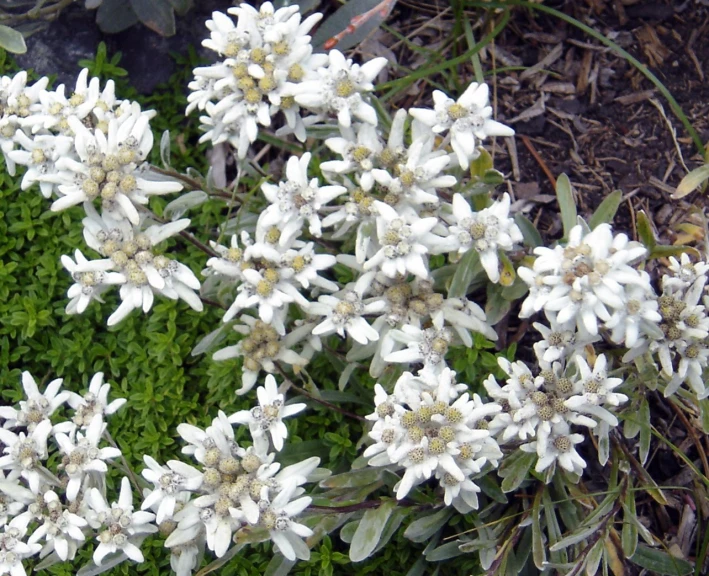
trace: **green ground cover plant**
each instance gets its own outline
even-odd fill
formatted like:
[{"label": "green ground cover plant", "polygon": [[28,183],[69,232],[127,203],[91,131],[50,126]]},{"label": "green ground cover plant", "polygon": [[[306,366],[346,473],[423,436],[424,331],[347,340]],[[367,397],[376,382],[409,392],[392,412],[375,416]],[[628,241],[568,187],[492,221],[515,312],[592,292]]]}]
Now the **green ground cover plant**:
[{"label": "green ground cover plant", "polygon": [[[676,554],[639,518],[638,501],[667,505],[667,495],[645,468],[653,443],[663,443],[692,470],[700,527],[706,523],[701,503],[709,484],[706,456],[699,467],[652,424],[659,403],[685,423],[697,448],[709,429],[709,402],[703,376],[707,365],[706,255],[694,247],[659,244],[645,214],[639,213],[635,232],[611,228],[623,195],[613,191],[586,220],[579,215],[570,178],[557,174],[556,193],[563,237],[549,240],[512,204],[486,143],[515,133],[493,117],[479,53],[506,27],[513,6],[550,11],[529,2],[489,3],[489,30],[477,43],[464,10],[482,3],[457,3],[458,29],[469,45],[463,54],[376,85],[385,58],[354,63],[337,50],[313,53],[309,33],[319,18],[265,3],[258,10],[247,4],[211,17],[206,47],[216,53],[214,62],[199,62],[194,51],[176,58],[179,72],[149,98],[135,93],[117,55],[108,55],[103,44],[67,93],[3,61],[1,131],[5,163],[0,190],[0,388],[4,426],[0,433],[0,573],[22,574],[33,569],[52,574],[256,574],[550,574],[702,574],[709,539],[697,529],[691,559]],[[358,15],[345,13],[351,27],[318,40],[326,46],[386,19],[394,2],[374,2]],[[390,107],[414,81],[436,74],[432,98],[399,110]],[[536,331],[533,340],[499,347],[496,326],[509,317]],[[477,82],[464,81],[455,66],[469,61]],[[661,257],[667,273],[650,277],[649,264]],[[677,116],[689,123],[669,91],[663,90]]]}]

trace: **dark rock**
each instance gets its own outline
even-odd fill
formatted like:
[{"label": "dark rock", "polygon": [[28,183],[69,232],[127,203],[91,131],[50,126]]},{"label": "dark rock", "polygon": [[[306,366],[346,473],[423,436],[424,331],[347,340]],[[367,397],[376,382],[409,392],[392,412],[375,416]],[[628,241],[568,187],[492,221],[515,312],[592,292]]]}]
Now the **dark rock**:
[{"label": "dark rock", "polygon": [[73,87],[79,70],[78,60],[92,58],[100,41],[105,41],[110,56],[119,51],[123,54],[120,65],[128,71],[131,84],[141,93],[151,93],[158,84],[166,82],[175,70],[175,64],[170,52],[185,54],[191,44],[206,61],[215,61],[215,54],[201,47],[201,41],[209,35],[204,24],[214,10],[225,11],[234,4],[228,0],[199,0],[185,17],[176,16],[177,34],[168,38],[162,37],[140,23],[118,34],[104,34],[95,23],[96,11],[83,9],[82,2],[64,10],[57,21],[53,22],[45,29],[34,34],[27,39],[27,54],[15,57],[19,65],[26,69],[33,68],[40,76],[57,74],[57,83],[65,83],[69,89]]}]

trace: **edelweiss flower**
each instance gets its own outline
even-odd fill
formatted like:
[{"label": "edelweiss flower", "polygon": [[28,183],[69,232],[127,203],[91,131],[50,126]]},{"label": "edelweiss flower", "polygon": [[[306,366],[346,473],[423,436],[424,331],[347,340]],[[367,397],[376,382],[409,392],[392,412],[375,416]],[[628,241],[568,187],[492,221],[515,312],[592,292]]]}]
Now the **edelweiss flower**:
[{"label": "edelweiss flower", "polygon": [[96,415],[107,416],[111,415],[116,412],[119,408],[125,404],[127,400],[122,398],[108,402],[108,394],[110,390],[110,384],[102,382],[104,376],[102,372],[97,372],[91,379],[88,392],[82,396],[71,391],[67,402],[74,411],[73,423],[82,428],[86,428],[93,422]]},{"label": "edelweiss flower", "polygon": [[491,282],[497,283],[500,277],[498,251],[509,251],[513,249],[515,244],[521,243],[523,239],[521,231],[509,215],[510,203],[510,197],[506,192],[500,200],[495,202],[489,207],[477,212],[472,212],[470,205],[460,194],[454,194],[452,201],[452,214],[455,224],[450,227],[449,232],[451,240],[455,242],[459,253],[463,253],[470,249],[474,249],[479,253],[481,263]]},{"label": "edelweiss flower", "polygon": [[145,497],[140,509],[145,510],[158,506],[156,517],[157,525],[161,524],[164,520],[172,518],[176,508],[176,504],[182,493],[195,491],[201,486],[203,477],[201,473],[192,467],[178,460],[167,461],[167,467],[161,465],[150,456],[144,454],[143,459],[148,468],[143,469],[141,473],[144,478],[153,484],[154,488]]},{"label": "edelweiss flower", "polygon": [[456,102],[438,89],[433,92],[434,110],[417,108],[413,108],[409,112],[412,116],[432,128],[435,133],[440,133],[446,130],[450,130],[452,147],[462,168],[466,170],[470,161],[478,156],[476,139],[483,140],[489,136],[514,136],[514,130],[492,119],[492,109],[489,105],[489,89],[487,85],[472,82]]},{"label": "edelweiss flower", "polygon": [[63,467],[69,479],[66,489],[66,497],[72,503],[79,495],[84,480],[87,474],[94,472],[105,474],[108,470],[105,461],[121,456],[121,452],[118,448],[108,447],[99,449],[98,445],[105,427],[101,414],[96,414],[87,428],[85,434],[75,432],[75,438],[60,432],[55,435],[60,451],[65,455],[67,463]]},{"label": "edelweiss flower", "polygon": [[87,495],[89,505],[97,514],[97,527],[102,525],[106,528],[96,537],[99,543],[94,552],[93,557],[94,562],[100,566],[104,558],[108,555],[120,552],[133,561],[140,563],[144,561],[144,557],[139,547],[140,542],[149,534],[157,532],[157,527],[152,523],[155,518],[154,514],[142,511],[133,512],[132,495],[129,480],[124,477],[121,482],[121,487],[118,501],[109,505],[101,494],[96,488],[92,488]]},{"label": "edelweiss flower", "polygon": [[317,113],[336,114],[340,125],[344,127],[350,127],[353,116],[367,123],[377,126],[376,110],[367,102],[366,93],[373,91],[373,81],[387,63],[386,58],[381,57],[371,60],[360,66],[347,59],[339,50],[331,50],[328,54],[328,65],[317,69],[318,79],[307,80],[298,84],[287,84],[283,93],[294,97],[297,103]]},{"label": "edelweiss flower", "polygon": [[581,476],[586,463],[576,450],[575,445],[583,442],[584,436],[580,434],[571,434],[568,424],[562,422],[553,426],[549,434],[540,431],[535,441],[519,446],[524,452],[537,453],[538,459],[534,469],[538,472],[543,472],[557,461],[563,469]]},{"label": "edelweiss flower", "polygon": [[319,186],[317,177],[308,181],[307,173],[308,165],[311,159],[311,153],[305,153],[300,159],[295,156],[290,157],[286,166],[286,172],[287,180],[276,185],[265,183],[261,188],[266,198],[271,204],[260,217],[259,225],[268,228],[272,226],[278,226],[282,231],[282,239],[287,238],[300,231],[304,223],[308,223],[310,233],[315,236],[321,236],[321,221],[318,213],[323,206],[338,196],[346,192],[346,188],[342,186]]},{"label": "edelweiss flower", "polygon": [[64,380],[60,379],[52,380],[46,387],[45,392],[41,395],[33,377],[28,371],[24,371],[21,376],[22,385],[26,399],[19,402],[19,409],[8,407],[0,407],[0,418],[5,420],[4,428],[27,427],[30,434],[39,423],[50,418],[54,411],[68,399],[70,394],[68,391],[59,391]]},{"label": "edelweiss flower", "polygon": [[255,444],[260,442],[266,444],[261,448],[264,453],[268,448],[268,442],[265,437],[267,433],[271,436],[274,448],[278,451],[282,450],[284,441],[287,437],[287,429],[281,419],[297,414],[306,408],[305,404],[300,403],[284,405],[284,395],[278,393],[275,378],[269,374],[265,380],[265,385],[257,388],[257,394],[260,405],[252,409],[237,412],[229,417],[229,423],[248,424]]},{"label": "edelweiss flower", "polygon": [[420,218],[412,216],[408,220],[387,204],[377,201],[375,205],[378,212],[376,223],[377,235],[380,247],[364,264],[364,271],[377,267],[387,276],[391,278],[409,273],[413,274],[427,280],[429,273],[424,255],[429,252],[429,247],[437,242],[437,237],[430,233],[439,221],[435,218]]}]

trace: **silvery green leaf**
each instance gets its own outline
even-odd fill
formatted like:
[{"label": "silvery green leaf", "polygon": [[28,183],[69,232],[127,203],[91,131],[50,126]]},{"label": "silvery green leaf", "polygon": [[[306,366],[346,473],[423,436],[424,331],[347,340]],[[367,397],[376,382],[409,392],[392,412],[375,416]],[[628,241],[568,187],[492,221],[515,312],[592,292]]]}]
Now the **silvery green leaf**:
[{"label": "silvery green leaf", "polygon": [[545,541],[541,526],[541,506],[543,494],[546,487],[542,490],[538,490],[535,496],[532,508],[532,553],[535,566],[540,570],[542,570],[546,561],[546,556]]},{"label": "silvery green leaf", "polygon": [[357,364],[353,363],[349,363],[342,372],[339,378],[338,383],[338,388],[340,391],[344,390],[348,382],[350,377],[354,371],[357,367]]},{"label": "silvery green leaf", "polygon": [[433,562],[445,560],[456,557],[461,555],[462,553],[459,547],[461,543],[460,541],[452,541],[444,544],[436,548],[425,555],[426,559],[430,562]]},{"label": "silvery green leaf", "polygon": [[177,198],[168,203],[163,212],[164,216],[174,221],[182,217],[185,212],[190,209],[200,205],[207,201],[209,197],[206,193],[200,190],[195,190],[181,195]]},{"label": "silvery green leaf", "polygon": [[640,463],[644,465],[647,460],[649,454],[651,435],[651,426],[649,405],[647,399],[643,398],[638,414],[638,418],[640,427],[639,450],[639,457]]},{"label": "silvery green leaf", "polygon": [[424,576],[425,572],[426,562],[423,556],[420,556],[418,559],[405,575],[408,576]]},{"label": "silvery green leaf", "polygon": [[171,149],[170,134],[169,130],[165,130],[162,135],[160,143],[160,151],[161,159],[165,168],[170,168],[170,157]]},{"label": "silvery green leaf", "polygon": [[623,552],[626,558],[632,557],[636,550],[638,542],[638,535],[637,524],[630,519],[633,518],[637,521],[635,497],[635,493],[632,489],[632,480],[629,476],[625,499],[623,504],[624,516],[621,537],[621,541]]},{"label": "silvery green leaf", "polygon": [[518,488],[527,477],[529,471],[537,458],[536,454],[518,451],[504,459],[498,473],[503,479],[501,486],[502,491],[506,493],[513,491]]},{"label": "silvery green leaf", "polygon": [[451,508],[443,508],[432,514],[423,517],[416,520],[409,525],[404,533],[404,537],[414,542],[423,542],[427,540],[442,527],[443,527],[453,514]]},{"label": "silvery green leaf", "polygon": [[585,564],[585,568],[586,576],[596,576],[598,573],[598,567],[604,551],[604,537],[601,537],[593,546],[586,557]]},{"label": "silvery green leaf", "polygon": [[207,351],[208,349],[222,341],[226,335],[226,330],[231,327],[229,324],[221,323],[219,327],[202,338],[193,349],[191,353],[192,356],[197,356]]},{"label": "silvery green leaf", "polygon": [[682,559],[673,557],[663,551],[639,544],[635,553],[630,559],[631,562],[654,573],[669,576],[686,576],[690,574],[694,571],[693,566],[688,562]]},{"label": "silvery green leaf", "polygon": [[3,48],[9,52],[16,54],[23,54],[27,52],[27,49],[23,35],[16,30],[5,25],[0,25],[0,47]]},{"label": "silvery green leaf", "polygon": [[557,551],[586,540],[589,536],[597,532],[602,522],[598,522],[588,526],[578,529],[573,533],[557,542],[549,547],[549,551]]},{"label": "silvery green leaf", "polygon": [[123,553],[121,552],[117,554],[112,554],[104,558],[101,565],[96,565],[92,560],[77,571],[76,576],[96,576],[110,570],[128,559],[128,557]]},{"label": "silvery green leaf", "polygon": [[192,6],[193,2],[192,0],[168,0],[173,7],[175,11],[178,15],[183,16],[187,13]]},{"label": "silvery green leaf", "polygon": [[571,229],[576,225],[577,215],[577,209],[570,181],[566,174],[562,174],[557,178],[556,193],[560,209],[563,228],[565,238],[567,238]]},{"label": "silvery green leaf", "polygon": [[368,468],[370,467],[359,470],[353,470],[340,474],[334,475],[324,480],[319,484],[323,488],[347,488],[358,487],[368,485],[373,483],[380,479],[382,470],[377,468]]},{"label": "silvery green leaf", "polygon": [[709,398],[698,401],[699,402],[701,418],[701,423],[702,429],[705,434],[709,434]]},{"label": "silvery green leaf", "polygon": [[[383,23],[396,1],[389,2],[388,11],[378,10],[369,12],[385,2],[382,0],[350,0],[323,22],[313,36],[312,43],[316,50],[326,50],[333,48],[343,51],[356,45],[366,38],[372,31]],[[350,32],[349,28],[354,20],[366,13],[370,14],[370,18]],[[333,44],[331,40],[335,39],[341,34],[341,38]]]},{"label": "silvery green leaf", "polygon": [[286,576],[295,565],[298,562],[294,560],[289,560],[280,554],[275,554],[267,566],[262,576]]},{"label": "silvery green leaf", "polygon": [[377,509],[367,509],[358,525],[351,542],[349,555],[351,562],[358,562],[368,558],[378,544],[383,531],[389,517],[397,504],[394,500],[384,501]]},{"label": "silvery green leaf", "polygon": [[340,539],[347,544],[351,543],[360,521],[356,520],[345,525],[340,531]]},{"label": "silvery green leaf", "polygon": [[543,245],[543,241],[541,236],[535,225],[525,216],[520,213],[514,215],[514,220],[522,233],[524,244],[529,247],[532,248]]},{"label": "silvery green leaf", "polygon": [[619,190],[615,190],[603,200],[591,217],[589,221],[589,225],[591,229],[595,229],[600,223],[609,223],[613,220],[622,200],[622,192]]},{"label": "silvery green leaf", "polygon": [[380,538],[379,542],[374,550],[375,553],[382,549],[389,542],[393,535],[397,532],[403,521],[411,512],[411,510],[400,507],[395,508],[387,522]]},{"label": "silvery green leaf", "polygon": [[692,192],[705,181],[709,178],[709,164],[705,164],[705,165],[691,171],[681,181],[671,199],[680,199],[686,196]]}]

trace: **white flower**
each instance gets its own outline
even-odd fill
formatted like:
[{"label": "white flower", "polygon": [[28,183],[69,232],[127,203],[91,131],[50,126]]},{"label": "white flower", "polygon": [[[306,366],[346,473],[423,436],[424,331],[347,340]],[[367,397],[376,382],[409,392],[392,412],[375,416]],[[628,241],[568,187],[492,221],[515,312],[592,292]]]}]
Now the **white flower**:
[{"label": "white flower", "polygon": [[473,248],[478,252],[481,263],[491,282],[497,283],[500,277],[498,251],[509,251],[513,249],[515,244],[521,243],[523,239],[521,232],[513,219],[509,217],[510,201],[510,196],[506,192],[500,200],[495,202],[489,207],[477,212],[472,212],[470,205],[460,194],[454,194],[452,201],[453,216],[455,223],[449,230],[450,238],[456,243],[459,254]]},{"label": "white flower", "polygon": [[658,311],[658,302],[650,283],[648,272],[640,271],[643,280],[642,284],[626,286],[626,296],[627,300],[624,308],[615,311],[610,319],[606,323],[606,327],[611,329],[611,340],[619,344],[624,342],[626,347],[633,348],[643,345],[646,335],[650,335],[655,338],[663,336],[659,327],[662,317]]},{"label": "white flower", "polygon": [[312,323],[297,328],[282,338],[271,325],[247,315],[243,315],[239,318],[245,325],[236,325],[232,328],[246,337],[234,346],[228,346],[217,351],[212,356],[214,360],[219,361],[237,357],[243,357],[242,380],[242,386],[236,391],[239,395],[247,393],[254,385],[261,370],[272,373],[278,371],[275,362],[282,362],[296,366],[303,366],[307,363],[307,359],[293,351],[292,347],[303,339],[311,331]]},{"label": "white flower", "polygon": [[8,407],[0,407],[0,418],[5,419],[4,428],[27,427],[28,431],[32,432],[38,423],[50,418],[54,411],[68,399],[70,392],[60,390],[63,380],[59,379],[52,380],[47,386],[43,394],[41,394],[33,377],[28,371],[24,371],[21,376],[22,385],[26,399],[19,402],[19,409]]},{"label": "white flower", "polygon": [[108,447],[98,449],[98,445],[105,427],[102,415],[96,414],[91,421],[83,435],[80,431],[75,433],[75,439],[61,432],[55,435],[60,450],[67,458],[67,464],[63,467],[69,479],[66,489],[67,498],[71,503],[78,497],[85,478],[87,474],[93,472],[105,475],[108,469],[104,460],[109,460],[120,456],[121,452],[118,448]]},{"label": "white flower", "polygon": [[5,456],[0,457],[0,468],[20,474],[28,483],[34,493],[39,493],[40,485],[45,478],[42,462],[48,457],[47,446],[47,438],[53,427],[49,419],[44,419],[28,435],[23,432],[17,434],[5,429],[0,429],[0,442],[5,445],[3,452]]},{"label": "white flower", "polygon": [[543,308],[548,313],[556,313],[556,321],[563,325],[574,318],[579,332],[584,338],[598,334],[598,319],[606,323],[611,317],[610,311],[623,309],[627,300],[625,290],[628,285],[646,285],[646,279],[629,264],[646,254],[647,250],[639,243],[630,241],[625,234],[613,235],[610,225],[602,223],[589,233],[580,225],[573,227],[569,234],[569,242],[565,247],[557,246],[553,249],[542,247],[534,248],[537,256],[532,270],[521,266],[518,271],[519,275],[530,287],[530,294],[522,305],[520,317],[527,317]]},{"label": "white flower", "polygon": [[65,157],[57,161],[62,181],[58,188],[62,196],[52,204],[52,211],[60,211],[80,203],[89,202],[101,197],[104,212],[110,213],[115,219],[127,218],[133,225],[139,225],[140,218],[136,205],[146,205],[150,195],[163,194],[180,191],[183,185],[175,181],[147,179],[137,165],[145,160],[152,147],[153,137],[146,115],[132,113],[121,123],[116,119],[110,120],[106,134],[99,129],[89,130],[77,117],[69,117],[69,123],[76,136],[75,145],[80,161]]},{"label": "white flower", "polygon": [[579,372],[579,379],[574,385],[574,395],[567,399],[564,403],[568,408],[592,415],[607,422],[611,426],[618,426],[617,417],[601,405],[617,407],[629,399],[626,395],[613,391],[624,382],[621,378],[609,378],[606,371],[607,361],[605,355],[601,354],[596,358],[592,372],[584,357],[576,354],[575,359]]},{"label": "white flower", "polygon": [[126,403],[126,399],[118,399],[108,402],[108,394],[110,390],[110,384],[102,382],[104,376],[102,372],[97,372],[91,379],[88,392],[82,396],[72,392],[66,402],[74,409],[73,423],[82,428],[88,427],[92,422],[96,415],[107,416],[111,415]]},{"label": "white flower", "polygon": [[148,468],[143,469],[141,473],[144,478],[153,484],[154,488],[144,499],[141,509],[145,510],[158,506],[156,514],[156,521],[158,525],[167,519],[172,518],[179,498],[185,491],[194,492],[202,485],[202,473],[178,460],[171,460],[167,462],[167,467],[161,465],[150,456],[144,454],[143,459]]},{"label": "white flower", "polygon": [[553,426],[549,434],[540,432],[535,441],[519,446],[523,451],[537,454],[538,460],[534,468],[538,472],[543,472],[557,461],[563,469],[581,476],[586,463],[576,450],[575,445],[584,441],[584,435],[571,433],[568,424],[562,422]]},{"label": "white flower", "polygon": [[140,543],[146,535],[157,532],[157,527],[152,523],[155,518],[154,514],[142,511],[134,512],[130,484],[129,480],[124,477],[121,482],[121,487],[118,501],[109,505],[101,494],[96,488],[92,488],[87,494],[89,506],[97,513],[97,522],[105,528],[97,537],[99,543],[94,552],[93,557],[94,562],[100,566],[104,558],[109,554],[122,553],[128,558],[139,563],[144,562],[144,557],[139,547]]},{"label": "white flower", "polygon": [[451,331],[445,328],[438,330],[434,328],[421,329],[410,325],[404,325],[401,330],[392,330],[391,337],[396,341],[406,344],[409,348],[388,354],[383,360],[390,362],[423,362],[425,367],[436,373],[441,369],[445,368],[444,358],[452,341]]},{"label": "white flower", "polygon": [[353,116],[364,122],[377,126],[376,110],[367,102],[367,93],[373,90],[373,81],[387,63],[386,58],[381,57],[371,60],[360,66],[347,59],[339,50],[331,50],[328,54],[328,66],[317,68],[318,78],[295,84],[286,84],[284,95],[292,95],[297,103],[317,113],[336,113],[340,126],[349,127]]},{"label": "white flower", "polygon": [[329,176],[348,174],[354,172],[359,176],[360,185],[365,192],[371,190],[374,184],[374,179],[372,171],[378,164],[377,157],[384,148],[377,130],[375,126],[365,123],[358,123],[350,127],[340,127],[341,137],[327,138],[324,144],[331,150],[342,157],[342,160],[336,160],[324,162],[320,165],[321,170]]},{"label": "white flower", "polygon": [[28,540],[28,544],[33,544],[44,538],[46,543],[40,553],[41,558],[54,551],[62,561],[73,560],[79,546],[84,543],[85,537],[82,530],[89,523],[83,518],[63,506],[57,494],[50,490],[42,495],[43,508],[40,520],[41,524],[34,531]]},{"label": "white flower", "polygon": [[46,198],[50,198],[55,188],[61,181],[55,164],[60,158],[70,156],[73,152],[74,140],[68,136],[38,135],[30,139],[23,131],[18,130],[15,136],[15,141],[25,149],[11,151],[6,154],[14,163],[28,166],[21,183],[21,189],[25,190],[38,182],[42,195]]},{"label": "white flower", "polygon": [[261,515],[260,522],[269,532],[271,539],[285,557],[289,560],[301,559],[308,560],[310,556],[310,552],[307,546],[300,538],[306,538],[313,535],[313,531],[307,527],[293,519],[312,503],[311,497],[302,497],[291,501],[297,490],[297,483],[287,481],[278,494],[272,501],[269,508]]},{"label": "white flower", "polygon": [[456,102],[438,89],[433,92],[434,110],[414,108],[409,111],[412,116],[432,128],[434,132],[439,133],[450,129],[452,147],[462,168],[466,169],[472,159],[476,158],[479,153],[476,149],[477,144],[476,140],[483,140],[489,136],[514,136],[514,130],[492,119],[492,109],[489,105],[489,89],[487,85],[472,82]]},{"label": "white flower", "polygon": [[391,207],[382,202],[376,201],[375,205],[378,212],[376,223],[377,236],[380,247],[364,264],[364,270],[379,268],[387,276],[391,278],[409,273],[413,274],[427,280],[429,273],[425,256],[429,251],[429,247],[435,244],[437,238],[430,232],[438,222],[436,218],[424,218],[412,217],[408,220]]},{"label": "white flower", "polygon": [[313,329],[312,333],[319,336],[331,334],[336,332],[343,338],[347,332],[356,342],[364,345],[379,339],[379,335],[362,316],[382,312],[386,306],[386,302],[379,298],[365,304],[362,299],[365,292],[374,275],[370,273],[362,276],[350,289],[345,291],[338,297],[326,295],[320,296],[317,304],[311,305],[311,314],[326,315],[324,320]]},{"label": "white flower", "polygon": [[26,571],[21,561],[36,554],[41,550],[42,546],[35,543],[29,544],[22,541],[27,531],[27,523],[28,519],[18,517],[4,527],[3,533],[0,533],[0,575],[5,574],[9,574],[12,576],[26,576]]},{"label": "white flower", "polygon": [[264,183],[261,188],[266,198],[271,204],[262,215],[258,224],[267,227],[277,225],[282,231],[282,239],[288,238],[295,233],[299,233],[304,223],[308,223],[310,233],[316,237],[321,235],[321,221],[318,213],[322,207],[338,196],[346,192],[346,188],[342,186],[319,186],[317,178],[308,180],[307,171],[311,156],[309,152],[300,157],[290,156],[286,166],[286,172],[287,180],[276,185]]},{"label": "white flower", "polygon": [[109,261],[99,260],[88,261],[78,248],[75,252],[75,261],[65,255],[61,255],[61,261],[64,267],[71,273],[75,283],[68,289],[67,296],[71,299],[64,310],[68,314],[80,314],[84,312],[92,300],[96,300],[102,303],[101,294],[114,285],[124,284],[127,280],[123,274],[109,271],[114,265]]},{"label": "white flower", "polygon": [[664,275],[662,281],[663,288],[673,290],[689,288],[695,281],[701,277],[705,277],[709,269],[709,264],[705,262],[700,261],[695,264],[692,263],[687,253],[682,253],[679,261],[673,256],[669,256],[670,264],[669,268],[673,275]]},{"label": "white flower", "polygon": [[230,423],[248,424],[254,443],[265,442],[267,446],[263,446],[263,451],[267,451],[268,442],[265,437],[267,433],[271,436],[274,448],[278,451],[282,450],[284,441],[287,437],[287,429],[281,419],[297,414],[306,408],[305,404],[300,403],[284,405],[284,395],[278,393],[275,378],[269,374],[265,380],[265,385],[257,388],[257,394],[260,405],[249,410],[240,411],[228,417]]}]

